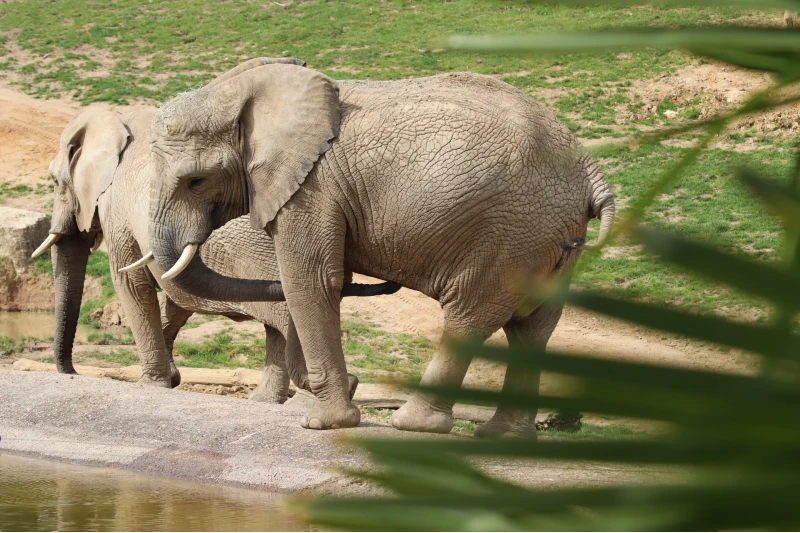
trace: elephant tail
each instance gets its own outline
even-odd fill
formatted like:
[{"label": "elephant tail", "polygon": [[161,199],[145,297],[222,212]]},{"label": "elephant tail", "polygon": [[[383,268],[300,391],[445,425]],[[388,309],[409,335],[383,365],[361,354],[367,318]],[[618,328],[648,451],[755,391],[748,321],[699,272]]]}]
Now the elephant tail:
[{"label": "elephant tail", "polygon": [[592,216],[600,219],[600,226],[598,238],[595,243],[583,245],[583,248],[589,249],[598,248],[604,245],[610,236],[615,214],[615,200],[605,176],[594,160],[587,156],[586,158],[587,162],[586,169],[590,185],[590,207]]}]

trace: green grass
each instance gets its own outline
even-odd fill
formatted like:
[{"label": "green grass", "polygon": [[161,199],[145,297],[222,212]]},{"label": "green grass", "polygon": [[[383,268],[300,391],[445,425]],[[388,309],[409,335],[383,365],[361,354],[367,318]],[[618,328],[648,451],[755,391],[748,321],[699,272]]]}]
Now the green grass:
[{"label": "green grass", "polygon": [[228,330],[200,343],[176,342],[174,348],[177,366],[201,368],[231,368],[244,367],[254,369],[262,369],[265,363],[265,356],[266,342],[264,338],[234,335]]},{"label": "green grass", "polygon": [[414,384],[418,383],[427,363],[433,355],[434,345],[426,337],[402,333],[392,333],[381,330],[368,323],[350,320],[342,320],[342,346],[348,365],[348,370],[359,378],[362,382],[369,383],[379,381],[382,377]]},{"label": "green grass", "polygon": [[[676,69],[688,61],[682,55],[662,52],[620,56],[524,57],[443,50],[440,39],[451,34],[529,33],[538,31],[611,27],[625,28],[641,25],[671,27],[732,21],[744,13],[736,9],[687,8],[678,10],[556,6],[544,4],[500,3],[471,0],[413,3],[406,0],[330,2],[319,0],[281,6],[274,2],[258,3],[241,0],[213,3],[196,0],[137,2],[64,0],[56,3],[36,1],[5,3],[0,31],[23,30],[12,40],[25,53],[21,61],[6,60],[0,67],[22,75],[21,87],[30,93],[49,98],[66,93],[84,103],[103,101],[122,103],[143,99],[156,102],[208,80],[246,58],[258,56],[293,56],[306,59],[310,65],[334,77],[388,79],[463,70],[500,75],[520,87],[549,87],[616,86],[624,79],[636,79]],[[576,73],[562,80],[564,72]]]},{"label": "green grass", "polygon": [[24,351],[39,342],[52,342],[52,337],[46,339],[35,337],[23,337],[19,339],[15,339],[7,336],[0,336],[0,355],[12,355]]},{"label": "green grass", "polygon": [[539,431],[539,436],[575,440],[607,440],[636,439],[641,438],[646,435],[644,432],[635,430],[625,426],[609,425],[602,426],[590,424],[582,424],[581,429],[576,432],[571,432],[548,430],[543,430]]},{"label": "green grass", "polygon": [[0,183],[0,199],[5,198],[13,198],[27,195],[35,191],[33,188],[24,184],[20,184],[14,185],[10,182]]},{"label": "green grass", "polygon": [[[678,181],[670,194],[663,195],[643,219],[649,226],[669,230],[698,241],[713,242],[718,246],[756,260],[776,261],[780,257],[782,229],[780,225],[734,177],[735,169],[745,165],[763,173],[788,178],[794,155],[791,143],[774,141],[765,149],[740,153],[732,150],[713,149],[704,153],[689,173]],[[583,269],[575,279],[576,287],[604,289],[611,293],[651,302],[666,302],[701,312],[715,311],[732,313],[749,309],[759,316],[765,305],[747,295],[724,288],[701,277],[689,274],[633,247],[634,243],[622,241],[616,244],[620,253],[608,256]],[[605,146],[595,151],[597,156],[617,169],[607,176],[620,204],[642,193],[654,174],[674,163],[687,150],[655,144],[632,149],[626,146]]]},{"label": "green grass", "polygon": [[102,345],[132,345],[134,341],[129,327],[127,333],[123,334],[115,334],[104,331],[94,331],[88,334],[87,341],[89,344]]},{"label": "green grass", "polygon": [[81,360],[95,359],[112,363],[116,363],[125,366],[137,365],[140,361],[136,352],[128,349],[114,349],[109,352],[97,350],[81,353]]},{"label": "green grass", "polygon": [[89,256],[87,267],[87,276],[92,276],[99,277],[102,291],[98,297],[87,300],[82,304],[79,317],[79,322],[83,324],[89,324],[97,328],[98,324],[90,323],[89,316],[95,311],[103,307],[115,299],[116,295],[111,276],[107,253],[101,251],[97,251]]},{"label": "green grass", "polygon": [[28,270],[29,273],[35,276],[45,275],[46,276],[53,277],[53,273],[51,251],[49,250],[29,263]]}]

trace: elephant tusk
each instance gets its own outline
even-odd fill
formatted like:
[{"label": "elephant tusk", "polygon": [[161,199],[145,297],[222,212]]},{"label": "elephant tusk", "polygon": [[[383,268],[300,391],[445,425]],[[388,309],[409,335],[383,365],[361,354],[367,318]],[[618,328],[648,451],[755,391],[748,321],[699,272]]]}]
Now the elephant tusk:
[{"label": "elephant tusk", "polygon": [[42,243],[31,255],[31,259],[34,259],[45,253],[52,245],[59,241],[63,234],[59,233],[51,233]]},{"label": "elephant tusk", "polygon": [[101,245],[103,241],[103,235],[102,233],[98,233],[95,238],[95,241],[93,246],[90,251],[90,253],[93,253],[97,251]]},{"label": "elephant tusk", "polygon": [[188,265],[197,251],[199,244],[189,244],[184,249],[180,257],[173,267],[166,272],[161,277],[162,280],[168,280],[173,278],[180,274]]},{"label": "elephant tusk", "polygon": [[135,262],[127,266],[120,268],[117,272],[126,272],[138,269],[145,266],[154,261],[154,255],[152,251],[150,251],[144,256]]}]

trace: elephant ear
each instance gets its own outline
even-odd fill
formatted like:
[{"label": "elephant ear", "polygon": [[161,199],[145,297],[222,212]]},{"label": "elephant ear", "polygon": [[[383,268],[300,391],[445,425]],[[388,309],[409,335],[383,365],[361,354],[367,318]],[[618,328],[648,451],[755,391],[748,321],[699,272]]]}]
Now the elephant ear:
[{"label": "elephant ear", "polygon": [[120,157],[128,142],[130,134],[122,120],[115,114],[109,111],[86,111],[70,122],[62,135],[61,151],[53,164],[67,164],[68,172],[60,171],[61,175],[68,175],[71,181],[74,198],[75,218],[79,229],[86,232],[90,229],[99,197],[112,182]]},{"label": "elephant ear", "polygon": [[252,228],[262,229],[275,218],[279,210],[301,186],[321,155],[330,148],[330,141],[338,135],[340,122],[339,93],[337,84],[331,79],[316,71],[295,65],[273,64],[249,70],[209,90],[216,93],[212,99],[224,106],[226,102],[235,101],[234,135],[238,130],[239,146],[247,171],[249,191],[250,217]]}]

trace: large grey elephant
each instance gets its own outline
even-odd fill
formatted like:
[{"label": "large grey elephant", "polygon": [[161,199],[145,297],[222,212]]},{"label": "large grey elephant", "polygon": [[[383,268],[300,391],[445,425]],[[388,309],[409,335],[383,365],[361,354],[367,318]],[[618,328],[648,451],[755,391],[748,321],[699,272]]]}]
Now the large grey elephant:
[{"label": "large grey elephant", "polygon": [[[172,360],[172,349],[176,335],[193,312],[223,315],[236,320],[256,319],[264,324],[267,338],[266,364],[261,384],[251,397],[258,400],[279,403],[286,400],[290,376],[298,387],[309,388],[302,352],[284,302],[229,303],[202,299],[188,293],[167,280],[158,281],[166,296],[162,301],[160,314],[155,280],[162,275],[156,264],[151,263],[148,269],[122,268],[143,256],[140,252],[150,250],[146,214],[149,208],[149,130],[154,111],[139,111],[122,116],[106,111],[87,111],[74,118],[62,133],[59,151],[49,169],[57,185],[51,235],[33,255],[40,255],[52,244],[56,298],[55,359],[60,372],[73,373],[72,350],[90,246],[106,238],[113,283],[127,315],[139,353],[143,374],[140,382],[166,387],[179,385],[180,375]],[[247,216],[231,222],[211,235],[200,253],[208,265],[225,274],[239,276],[261,276],[264,280],[280,277],[273,242],[264,232],[251,229]],[[395,292],[400,285],[388,283],[373,285],[349,285],[348,295],[369,295]],[[227,76],[272,60],[260,58],[238,67]],[[350,375],[350,388],[353,393],[358,380]]]},{"label": "large grey elephant", "polygon": [[[249,211],[252,227],[265,230],[274,238],[283,289],[303,347],[316,403],[301,421],[303,427],[321,429],[357,426],[361,415],[348,396],[345,363],[339,339],[339,296],[347,270],[395,281],[440,301],[445,320],[442,343],[422,378],[422,384],[460,386],[470,362],[447,351],[451,341],[470,339],[483,341],[502,326],[512,344],[524,341],[546,344],[561,314],[560,306],[543,302],[531,312],[522,312],[525,280],[546,280],[568,269],[579,258],[590,218],[601,217],[600,240],[608,236],[614,216],[614,199],[603,173],[554,114],[513,87],[486,76],[464,73],[386,82],[336,82],[316,71],[289,65],[268,65],[250,70],[218,84],[176,97],[162,107],[151,125],[151,178],[150,241],[158,264],[178,286],[208,299],[236,300],[273,298],[275,284],[223,278],[207,268],[193,252],[218,226]],[[391,417],[395,428],[444,433],[452,428],[452,401],[417,393]],[[535,415],[502,405],[478,434],[495,435],[533,429]],[[505,389],[538,388],[538,375],[526,375],[512,368],[506,372]]]}]

